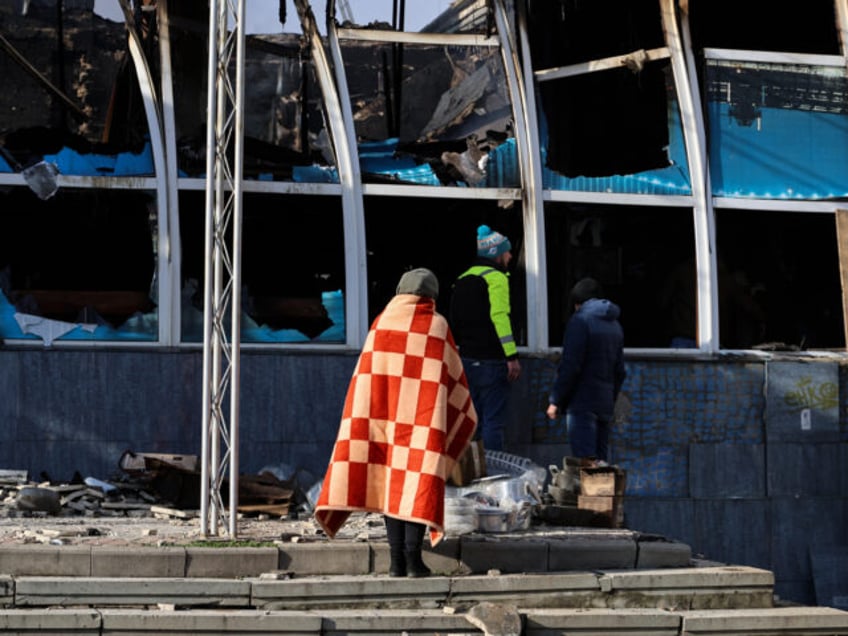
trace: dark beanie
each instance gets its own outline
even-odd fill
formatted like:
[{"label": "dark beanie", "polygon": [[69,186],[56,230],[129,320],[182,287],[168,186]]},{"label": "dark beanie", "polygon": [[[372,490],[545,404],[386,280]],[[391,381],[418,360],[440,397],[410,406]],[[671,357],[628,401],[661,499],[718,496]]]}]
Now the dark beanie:
[{"label": "dark beanie", "polygon": [[439,288],[438,280],[434,273],[430,270],[425,268],[418,268],[405,272],[402,276],[396,290],[396,294],[411,294],[436,299],[438,298]]},{"label": "dark beanie", "polygon": [[600,284],[593,278],[586,277],[578,281],[573,287],[570,293],[570,305],[581,304],[592,298],[600,298],[602,295],[602,289]]}]

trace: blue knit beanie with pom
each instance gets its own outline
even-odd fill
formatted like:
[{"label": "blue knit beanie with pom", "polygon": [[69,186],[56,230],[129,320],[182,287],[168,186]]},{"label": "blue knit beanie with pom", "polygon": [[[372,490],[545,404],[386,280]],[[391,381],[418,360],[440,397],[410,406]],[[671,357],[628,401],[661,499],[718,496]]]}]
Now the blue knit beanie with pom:
[{"label": "blue knit beanie with pom", "polygon": [[477,256],[494,259],[501,254],[511,251],[511,245],[509,240],[504,235],[492,230],[488,225],[480,225],[477,230]]}]

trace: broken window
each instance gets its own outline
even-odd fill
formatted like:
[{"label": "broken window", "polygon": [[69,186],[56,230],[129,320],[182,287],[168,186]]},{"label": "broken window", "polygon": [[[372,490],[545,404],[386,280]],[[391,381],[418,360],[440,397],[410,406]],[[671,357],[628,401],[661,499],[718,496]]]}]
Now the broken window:
[{"label": "broken window", "polygon": [[[811,207],[824,200],[844,198],[848,192],[844,166],[848,157],[848,120],[844,98],[848,84],[832,0],[816,0],[795,11],[759,0],[741,3],[724,0],[689,0],[693,52],[698,61],[699,83],[705,113],[711,188],[715,199],[719,330],[720,348],[792,351],[844,347],[843,319],[834,211]],[[782,208],[767,204],[768,200],[780,200]]]},{"label": "broken window", "polygon": [[758,348],[769,350],[837,349],[845,347],[835,221],[832,214],[726,209],[718,209],[717,214],[717,236],[719,271],[719,302],[721,347],[726,348]]},{"label": "broken window", "polygon": [[[528,33],[534,68],[556,72],[554,77],[537,74],[540,102],[544,117],[544,162],[546,167],[568,178],[619,175],[662,169],[669,166],[668,92],[664,62],[652,62],[650,52],[665,46],[658,5],[655,0],[622,0],[611,3],[567,0],[528,2]],[[612,58],[629,55],[626,62],[611,61],[605,70],[594,71],[588,62]]]},{"label": "broken window", "polygon": [[[513,120],[501,55],[497,47],[444,46],[372,42],[342,41],[342,53],[359,151],[363,182],[474,186],[516,186],[519,179],[512,136]],[[487,164],[499,156],[495,179],[488,178]]]},{"label": "broken window", "polygon": [[127,48],[127,31],[124,24],[104,19],[78,3],[34,3],[0,9],[0,71],[5,88],[0,97],[0,171],[19,172],[41,162],[56,165],[59,174],[96,176],[149,175],[153,173],[147,126],[141,95]]},{"label": "broken window", "polygon": [[[337,197],[306,196],[245,193],[243,201],[241,319],[241,342],[345,342],[344,288],[344,251],[341,202]],[[180,227],[182,251],[182,339],[188,342],[203,341],[205,196],[203,192],[184,191],[180,198]]]},{"label": "broken window", "polygon": [[42,200],[27,187],[14,187],[0,195],[0,315],[0,337],[7,339],[42,339],[47,346],[54,340],[156,340],[158,336],[156,269],[157,219],[154,194],[145,192],[87,189],[62,189],[47,200]]},{"label": "broken window", "polygon": [[496,201],[484,200],[402,198],[382,197],[366,197],[365,217],[367,242],[369,289],[369,321],[373,320],[395,293],[397,282],[405,271],[417,267],[427,267],[435,273],[441,285],[436,308],[447,317],[453,281],[475,260],[477,227],[483,223],[508,237],[512,246],[513,259],[510,269],[510,285],[513,325],[519,345],[526,344],[526,288],[523,261],[523,230],[520,206],[504,210]]},{"label": "broken window", "polygon": [[546,250],[549,305],[549,347],[561,347],[564,326],[574,309],[568,305],[569,291],[582,277],[592,277],[600,282],[607,297],[619,305],[622,311],[620,320],[625,332],[625,346],[629,348],[667,348],[675,336],[695,334],[696,316],[692,309],[687,313],[684,304],[690,293],[693,303],[695,298],[695,275],[678,277],[673,273],[679,264],[694,260],[694,236],[691,210],[678,208],[566,203],[547,203],[545,212]]},{"label": "broken window", "polygon": [[775,3],[770,0],[688,0],[689,21],[693,48],[697,55],[706,48],[840,55],[840,48],[833,0],[809,0],[802,5],[794,3]]}]

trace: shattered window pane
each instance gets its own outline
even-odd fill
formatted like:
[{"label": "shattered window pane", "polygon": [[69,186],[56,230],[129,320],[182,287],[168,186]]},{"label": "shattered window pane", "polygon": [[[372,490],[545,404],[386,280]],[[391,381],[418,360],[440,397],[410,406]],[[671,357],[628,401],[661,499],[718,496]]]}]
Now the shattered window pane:
[{"label": "shattered window pane", "polygon": [[513,134],[512,112],[501,57],[496,48],[431,46],[369,42],[343,42],[342,50],[356,134],[360,142],[361,170],[364,182],[399,182],[439,185],[506,187],[518,185],[519,177]]},{"label": "shattered window pane", "polygon": [[714,196],[733,197],[820,199],[848,196],[844,165],[848,165],[848,108],[844,99],[848,91],[848,78],[844,67],[832,67],[707,60],[705,73],[712,190]]},{"label": "shattered window pane", "polygon": [[547,69],[631,53],[643,49],[647,50],[665,46],[660,13],[660,3],[655,0],[617,0],[601,2],[594,0],[528,0],[527,5],[529,40],[534,67],[538,69]]},{"label": "shattered window pane", "polygon": [[718,209],[716,225],[719,267],[719,303],[721,348],[758,348],[769,350],[845,349],[839,261],[835,223],[832,215],[770,211]]},{"label": "shattered window pane", "polygon": [[[624,55],[629,55],[627,64],[593,72],[587,67],[580,74],[538,81],[542,147],[546,186],[553,189],[628,192],[687,193],[689,186],[678,106],[668,60],[650,61],[646,52],[665,46],[658,2],[642,0],[607,3],[562,1],[530,2],[528,8],[528,34],[534,68],[548,70]],[[639,178],[620,180],[606,178],[639,173]]]},{"label": "shattered window pane", "polygon": [[132,191],[63,189],[47,200],[41,200],[27,187],[13,187],[0,195],[0,288],[0,336],[5,339],[42,339],[47,346],[54,340],[79,340],[152,341],[158,338],[156,262],[158,235],[155,199],[151,193]]},{"label": "shattered window pane", "polygon": [[564,325],[572,313],[567,300],[572,286],[583,277],[592,277],[600,282],[606,296],[618,304],[622,310],[621,321],[625,335],[625,347],[669,348],[675,336],[695,335],[696,315],[681,299],[695,298],[695,278],[683,279],[683,290],[675,290],[675,269],[679,263],[694,259],[694,230],[691,210],[681,208],[549,203],[545,207],[549,332],[549,346],[561,347]]},{"label": "shattered window pane", "polygon": [[809,0],[801,6],[793,3],[777,4],[770,0],[689,0],[690,26],[694,51],[698,54],[705,48],[715,48],[840,55],[840,50],[833,0]]},{"label": "shattered window pane", "polygon": [[[365,197],[365,216],[368,258],[369,321],[373,320],[395,293],[397,282],[405,271],[418,267],[426,267],[435,273],[441,285],[436,308],[447,317],[452,285],[455,279],[471,265],[476,256],[477,227],[482,223],[505,235],[512,245],[513,260],[510,266],[510,286],[514,332],[519,345],[526,345],[526,290],[524,262],[523,224],[520,204],[505,208],[494,201],[467,199],[440,199],[436,201],[423,198]],[[409,219],[416,219],[413,234],[409,232]]]},{"label": "shattered window pane", "polygon": [[[345,342],[344,289],[344,248],[341,203],[337,197],[256,194],[245,192],[243,202],[241,320],[241,342]],[[200,342],[203,338],[205,203],[204,193],[184,191],[180,198],[180,222],[182,241],[182,340],[188,342]]]},{"label": "shattered window pane", "polygon": [[[0,30],[4,38],[0,51],[0,74],[4,79],[4,90],[0,95],[0,171],[19,172],[41,161],[55,163],[60,174],[104,176],[153,174],[153,168],[143,103],[128,49],[126,28],[124,24],[102,18],[80,3],[65,3],[61,13],[44,3],[25,3],[26,11],[7,3],[0,7]],[[155,25],[147,14],[139,15],[137,24],[153,73],[157,73],[158,48]]]}]

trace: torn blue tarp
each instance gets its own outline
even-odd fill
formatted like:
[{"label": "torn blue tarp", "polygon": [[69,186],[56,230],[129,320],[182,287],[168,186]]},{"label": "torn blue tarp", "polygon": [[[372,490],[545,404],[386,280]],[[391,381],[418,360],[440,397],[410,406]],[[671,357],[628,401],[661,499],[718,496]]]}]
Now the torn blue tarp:
[{"label": "torn blue tarp", "polygon": [[128,152],[111,155],[92,153],[82,154],[68,147],[62,148],[58,153],[44,156],[43,161],[50,163],[54,163],[58,166],[60,174],[79,176],[154,176],[154,166],[151,148],[148,141],[140,153],[136,154]]}]

